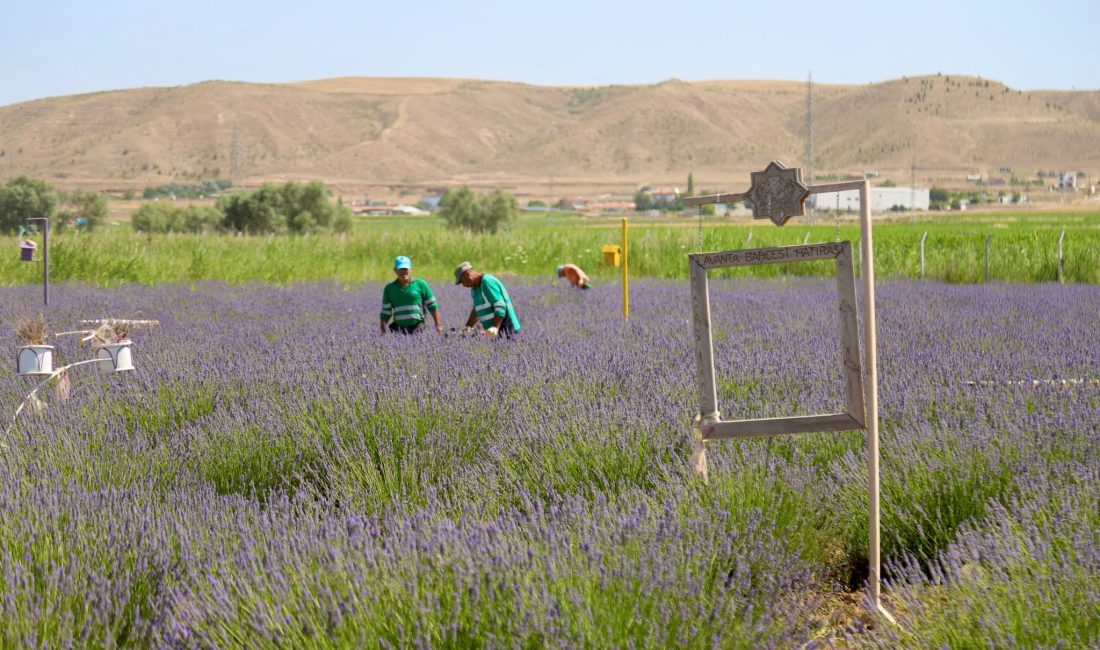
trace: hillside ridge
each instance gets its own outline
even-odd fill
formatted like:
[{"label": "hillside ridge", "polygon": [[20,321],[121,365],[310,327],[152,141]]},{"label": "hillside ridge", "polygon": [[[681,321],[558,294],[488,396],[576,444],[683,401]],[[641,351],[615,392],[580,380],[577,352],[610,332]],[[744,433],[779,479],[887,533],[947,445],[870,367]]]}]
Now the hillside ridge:
[{"label": "hillside ridge", "polygon": [[[229,177],[242,184],[293,179],[317,179],[340,186],[405,185],[567,186],[574,183],[627,187],[684,180],[690,172],[704,183],[733,182],[774,159],[802,166],[805,149],[807,85],[801,82],[724,80],[588,87],[555,87],[473,79],[344,77],[279,84],[209,81],[178,87],[138,88],[50,98],[0,106],[0,179],[26,173],[65,186],[133,187],[178,181]],[[1100,91],[1020,91],[983,78],[934,75],[862,85],[814,84],[814,170],[820,177],[876,170],[906,185],[911,173],[926,176],[995,172],[1005,167],[1029,176],[1039,170],[1100,171]]]}]

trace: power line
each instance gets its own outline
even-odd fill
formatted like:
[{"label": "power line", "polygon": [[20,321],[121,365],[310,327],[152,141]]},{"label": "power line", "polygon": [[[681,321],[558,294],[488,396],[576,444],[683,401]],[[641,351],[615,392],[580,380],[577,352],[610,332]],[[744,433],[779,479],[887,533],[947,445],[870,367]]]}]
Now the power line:
[{"label": "power line", "polygon": [[232,135],[230,157],[230,179],[235,185],[239,183],[243,177],[243,146],[239,127],[234,129]]}]

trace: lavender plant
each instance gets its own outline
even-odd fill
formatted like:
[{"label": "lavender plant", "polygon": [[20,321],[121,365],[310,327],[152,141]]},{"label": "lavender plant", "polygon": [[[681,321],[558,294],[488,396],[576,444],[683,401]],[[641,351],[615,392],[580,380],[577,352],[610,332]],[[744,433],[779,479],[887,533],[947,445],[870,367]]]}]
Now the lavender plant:
[{"label": "lavender plant", "polygon": [[[883,517],[888,606],[901,622],[897,629],[864,616],[857,605],[866,545],[866,484],[861,435],[853,432],[719,443],[710,446],[711,485],[700,485],[687,471],[695,398],[689,296],[681,282],[632,282],[631,321],[623,322],[614,285],[583,292],[510,282],[525,328],[516,341],[371,335],[379,287],[210,285],[60,291],[51,317],[74,321],[101,311],[153,314],[162,324],[142,334],[142,365],[123,382],[109,375],[79,386],[67,404],[24,419],[0,448],[0,647],[76,646],[155,647],[801,647],[807,644],[894,647],[1096,645],[1100,592],[1100,509],[1095,493],[1100,413],[1095,316],[1100,290],[1086,286],[965,286],[896,282],[879,286]],[[783,282],[715,281],[712,287],[720,408],[728,417],[763,417],[839,410],[844,398],[832,281],[796,280]],[[0,318],[37,297],[32,287],[1,289]],[[11,370],[0,372],[0,408],[14,411],[22,384]],[[468,310],[468,294],[444,286],[437,292],[444,314]],[[59,354],[77,355],[74,341],[59,341]]]}]

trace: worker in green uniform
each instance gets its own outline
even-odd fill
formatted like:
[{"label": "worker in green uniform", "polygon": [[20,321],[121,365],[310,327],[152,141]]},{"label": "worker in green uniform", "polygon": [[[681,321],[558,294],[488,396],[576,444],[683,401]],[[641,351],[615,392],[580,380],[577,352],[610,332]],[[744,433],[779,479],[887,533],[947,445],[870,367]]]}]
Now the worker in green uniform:
[{"label": "worker in green uniform", "polygon": [[500,336],[510,337],[520,330],[521,326],[506,288],[495,276],[475,271],[469,262],[462,262],[455,270],[455,284],[460,284],[470,289],[473,307],[467,320],[465,331],[472,332],[479,321],[483,330],[487,335],[495,337]]},{"label": "worker in green uniform", "polygon": [[434,320],[437,332],[442,333],[443,329],[438,303],[426,281],[412,278],[410,257],[404,256],[397,256],[394,267],[396,280],[386,285],[383,289],[380,330],[384,335],[388,327],[389,331],[410,334],[420,330],[425,321],[425,309],[430,312]]}]

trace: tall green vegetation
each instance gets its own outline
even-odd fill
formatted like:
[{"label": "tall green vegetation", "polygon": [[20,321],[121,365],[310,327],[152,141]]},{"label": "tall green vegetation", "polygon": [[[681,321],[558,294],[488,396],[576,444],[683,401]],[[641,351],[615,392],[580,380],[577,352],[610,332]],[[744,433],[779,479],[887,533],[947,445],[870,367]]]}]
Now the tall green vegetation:
[{"label": "tall green vegetation", "polygon": [[181,206],[170,202],[151,202],[143,205],[134,212],[131,218],[132,227],[136,232],[159,233],[200,233],[218,230],[221,226],[223,214],[215,208],[192,205]]},{"label": "tall green vegetation", "polygon": [[[616,221],[539,214],[519,217],[514,226],[495,234],[478,234],[448,229],[435,217],[374,217],[358,220],[355,230],[342,237],[281,237],[273,240],[205,234],[162,237],[134,234],[127,228],[112,228],[78,236],[64,234],[51,241],[51,278],[95,284],[178,282],[201,280],[290,282],[328,280],[351,283],[390,280],[394,255],[407,254],[416,261],[417,275],[428,280],[447,280],[458,262],[466,259],[491,272],[550,279],[555,267],[566,259],[579,265],[599,283],[618,281],[620,269],[601,266],[601,245],[618,242],[622,230]],[[1063,274],[1065,283],[1100,283],[1100,213],[1041,213],[1003,226],[974,222],[879,223],[874,228],[875,275],[882,279],[921,278],[920,239],[926,230],[925,278],[961,284],[985,281],[984,241],[990,233],[990,282],[1057,282],[1057,244],[1060,231],[1065,228]],[[687,254],[700,250],[695,221],[690,228],[664,219],[632,219],[630,235],[630,274],[686,281],[688,273]],[[842,226],[816,225],[808,229],[705,224],[703,248],[712,251],[791,245],[840,239],[852,241],[858,251],[859,227],[847,221]],[[832,276],[835,272],[832,262],[804,262],[714,270],[713,277]],[[21,264],[16,254],[0,255],[0,284],[38,283],[41,273],[33,265]],[[201,216],[188,209],[174,208],[185,230],[197,231]],[[16,249],[16,241],[0,239],[0,251]]]},{"label": "tall green vegetation", "polygon": [[462,230],[475,233],[496,233],[502,225],[516,218],[517,204],[515,197],[499,189],[488,195],[476,196],[469,187],[465,185],[457,189],[447,189],[440,201],[440,215],[451,229]]}]

